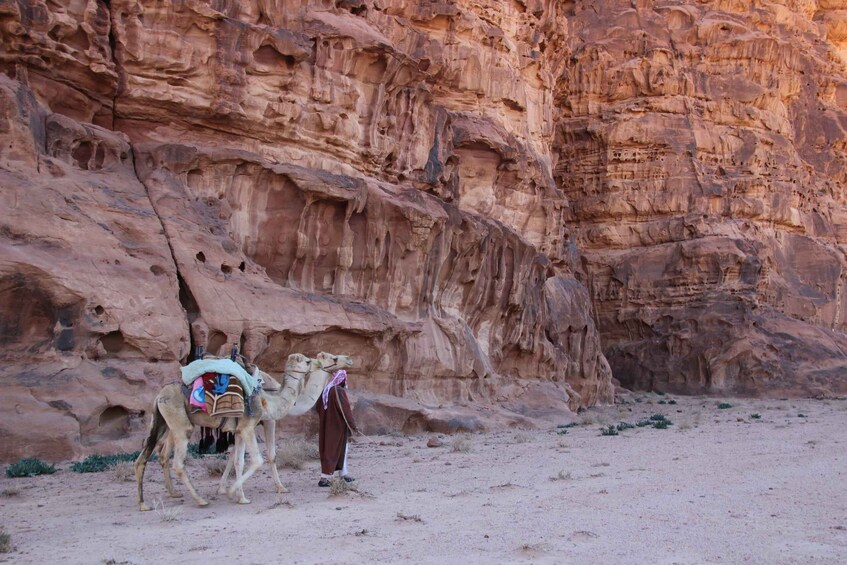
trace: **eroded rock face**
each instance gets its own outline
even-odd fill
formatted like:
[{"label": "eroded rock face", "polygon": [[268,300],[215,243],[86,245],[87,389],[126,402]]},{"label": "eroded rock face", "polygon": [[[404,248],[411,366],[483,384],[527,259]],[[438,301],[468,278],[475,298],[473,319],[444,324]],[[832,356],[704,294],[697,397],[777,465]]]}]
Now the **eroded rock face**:
[{"label": "eroded rock face", "polygon": [[681,392],[726,391],[763,395],[842,394],[847,390],[845,323],[845,130],[847,122],[843,52],[843,7],[840,2],[790,1],[751,7],[748,2],[635,2],[631,6],[612,1],[573,5],[568,13],[570,53],[557,86],[557,180],[571,201],[570,225],[584,255],[585,280],[591,292],[606,353],[614,373],[624,385]]},{"label": "eroded rock face", "polygon": [[[64,8],[36,1],[0,4],[7,127],[1,130],[3,173],[22,196],[16,224],[3,232],[3,273],[34,273],[29,279],[8,284],[6,304],[25,304],[26,317],[3,331],[18,343],[2,378],[19,389],[18,412],[63,422],[26,430],[1,415],[2,427],[16,438],[0,457],[50,453],[62,457],[88,450],[85,428],[95,419],[115,437],[129,437],[162,380],[170,380],[195,345],[222,354],[234,343],[268,371],[280,372],[289,352],[343,351],[354,356],[353,379],[362,390],[406,398],[396,405],[380,399],[374,422],[411,431],[450,428],[450,421],[492,422],[453,412],[451,406],[500,405],[518,422],[612,399],[611,374],[600,347],[587,291],[573,276],[576,253],[565,228],[567,200],[552,178],[555,70],[565,51],[565,22],[555,2],[258,1],[86,2]],[[99,390],[115,408],[93,408],[87,388]]]}]

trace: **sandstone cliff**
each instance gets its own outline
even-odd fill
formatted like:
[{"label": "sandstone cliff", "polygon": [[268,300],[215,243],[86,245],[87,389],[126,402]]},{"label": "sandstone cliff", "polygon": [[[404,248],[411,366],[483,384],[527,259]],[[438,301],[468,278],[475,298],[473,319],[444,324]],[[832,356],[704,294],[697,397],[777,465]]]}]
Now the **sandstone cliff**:
[{"label": "sandstone cliff", "polygon": [[612,400],[611,372],[601,351],[587,289],[574,278],[576,251],[566,232],[568,200],[553,180],[556,70],[568,52],[566,19],[554,1],[225,1],[178,0],[164,3],[129,0],[65,2],[0,1],[0,172],[3,188],[0,265],[4,396],[13,412],[0,415],[0,459],[40,453],[63,458],[91,449],[112,450],[139,429],[157,386],[173,378],[194,345],[223,352],[234,342],[266,369],[280,372],[288,353],[327,350],[353,354],[355,382],[388,407],[373,419],[410,430],[464,425],[449,407],[468,403],[494,407],[512,420]]},{"label": "sandstone cliff", "polygon": [[568,222],[584,255],[584,280],[590,289],[605,350],[614,374],[626,386],[683,392],[724,391],[763,395],[844,394],[847,389],[847,340],[845,336],[845,233],[845,166],[847,87],[844,46],[847,3],[825,0],[758,2],[724,0],[693,2],[654,1],[572,3],[568,11],[570,56],[565,60],[557,86],[556,178],[571,202]]}]

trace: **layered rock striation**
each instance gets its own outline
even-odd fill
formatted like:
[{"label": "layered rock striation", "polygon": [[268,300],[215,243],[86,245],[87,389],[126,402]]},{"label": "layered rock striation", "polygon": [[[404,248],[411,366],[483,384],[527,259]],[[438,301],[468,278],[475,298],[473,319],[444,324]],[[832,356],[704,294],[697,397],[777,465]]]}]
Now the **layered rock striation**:
[{"label": "layered rock striation", "polygon": [[747,2],[722,1],[680,2],[658,1],[573,3],[567,13],[570,51],[557,84],[556,180],[570,200],[568,223],[584,255],[584,280],[590,289],[607,358],[617,379],[626,386],[681,392],[728,392],[782,396],[800,394],[843,394],[847,389],[847,340],[845,336],[845,159],[847,90],[844,53],[845,3],[825,1]]},{"label": "layered rock striation", "polygon": [[513,421],[612,400],[611,376],[594,323],[588,290],[574,278],[577,254],[565,228],[569,203],[553,177],[555,70],[565,55],[567,23],[556,2],[254,1],[89,1],[65,6],[32,0],[0,3],[1,171],[6,199],[0,232],[4,357],[2,381],[17,414],[0,415],[1,459],[34,454],[68,457],[94,448],[109,449],[134,436],[160,383],[171,380],[196,345],[222,354],[234,343],[268,371],[280,372],[289,352],[343,351],[355,357],[355,385],[384,400],[386,394],[417,402],[421,410],[388,406],[390,425],[411,431],[452,426],[455,405],[487,406]]}]

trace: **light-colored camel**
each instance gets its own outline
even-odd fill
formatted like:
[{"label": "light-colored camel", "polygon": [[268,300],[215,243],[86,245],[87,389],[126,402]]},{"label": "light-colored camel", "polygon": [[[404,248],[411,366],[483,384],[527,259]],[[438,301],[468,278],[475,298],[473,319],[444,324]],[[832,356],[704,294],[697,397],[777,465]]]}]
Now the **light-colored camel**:
[{"label": "light-colored camel", "polygon": [[[272,385],[271,390],[261,389],[255,401],[262,407],[262,413],[269,407],[274,408],[287,403],[292,404],[298,399],[305,387],[305,382],[312,370],[319,367],[318,361],[294,352],[287,359],[283,376],[283,385],[279,384],[266,373],[260,372],[263,383]],[[171,434],[166,431],[159,443],[157,453],[165,480],[165,489],[172,498],[182,498],[181,494],[175,489],[171,478],[170,463],[171,456],[174,452],[174,442]],[[239,481],[244,463],[244,456],[247,444],[239,439],[241,434],[235,434],[235,443],[228,456],[226,470],[217,494],[228,494],[232,498],[233,488],[228,493],[224,487],[224,482],[235,464],[236,472],[236,485]],[[237,488],[238,502],[242,504],[249,504],[250,500],[244,494],[243,488]],[[255,432],[251,441],[256,442]],[[259,464],[261,467],[262,461],[260,456]],[[226,429],[221,431],[231,431]]]},{"label": "light-colored camel", "polygon": [[[135,463],[135,472],[138,490],[139,510],[146,511],[152,509],[143,501],[143,477],[147,462],[153,451],[157,447],[165,478],[166,488],[171,496],[178,496],[170,480],[170,452],[173,451],[173,470],[181,480],[198,506],[205,506],[209,503],[197,494],[185,470],[185,462],[189,439],[195,426],[219,428],[227,418],[210,416],[203,412],[191,412],[180,381],[164,386],[154,401],[153,414],[149,435]],[[256,395],[251,400],[252,416],[237,418],[227,431],[233,431],[240,445],[236,455],[236,467],[237,479],[229,491],[230,498],[237,493],[239,503],[250,503],[243,495],[243,484],[261,465],[263,461],[255,435],[255,428],[262,414],[261,395]],[[291,388],[290,394],[297,398],[303,387],[302,379],[288,378],[283,381],[283,390]],[[242,474],[244,451],[249,452],[251,461],[248,470]],[[253,375],[264,379],[265,374],[255,367]]]},{"label": "light-colored camel", "polygon": [[[305,384],[299,395],[293,399],[291,397],[271,390],[263,389],[261,394],[263,411],[262,409],[261,423],[264,429],[266,452],[272,475],[278,493],[288,492],[280,480],[276,463],[276,440],[275,436],[276,422],[284,417],[302,415],[312,409],[335,371],[353,366],[352,357],[345,355],[337,355],[321,352],[314,359],[310,359],[309,369],[305,376]],[[226,482],[233,466],[233,457],[231,453],[221,479],[218,492],[222,495],[226,490]],[[289,362],[304,356],[292,353],[289,357]],[[236,449],[239,445],[239,441],[236,437]]]}]

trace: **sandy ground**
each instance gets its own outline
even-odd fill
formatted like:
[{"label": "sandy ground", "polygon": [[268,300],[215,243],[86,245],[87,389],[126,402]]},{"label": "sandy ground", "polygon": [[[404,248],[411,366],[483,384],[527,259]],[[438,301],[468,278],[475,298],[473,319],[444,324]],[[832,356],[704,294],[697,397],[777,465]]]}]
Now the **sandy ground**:
[{"label": "sandy ground", "polygon": [[[134,483],[118,481],[114,473],[75,474],[63,463],[55,475],[21,479],[0,478],[0,525],[10,534],[14,552],[0,554],[0,561],[19,563],[359,563],[382,562],[447,563],[842,563],[847,562],[847,400],[774,401],[675,397],[676,404],[658,404],[670,396],[635,394],[624,397],[630,403],[589,410],[577,417],[582,424],[560,435],[556,429],[518,430],[444,438],[444,447],[427,448],[429,436],[364,438],[351,447],[351,468],[359,491],[333,495],[317,486],[318,464],[310,459],[303,470],[282,469],[282,476],[291,494],[277,495],[265,469],[246,486],[251,505],[238,505],[216,495],[216,482],[199,459],[188,467],[201,493],[211,499],[210,507],[196,508],[190,500],[167,499],[158,463],[148,466],[147,499],[164,503],[163,510],[137,512]],[[599,435],[600,425],[637,419],[661,412],[675,423],[669,429],[635,428],[611,437]],[[716,408],[723,399],[734,407]]]}]

